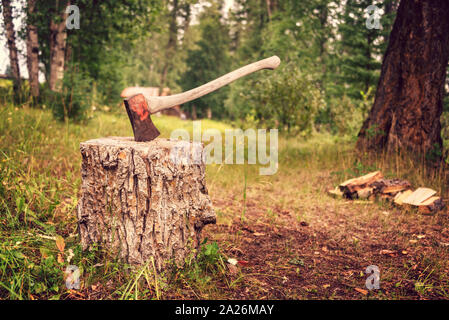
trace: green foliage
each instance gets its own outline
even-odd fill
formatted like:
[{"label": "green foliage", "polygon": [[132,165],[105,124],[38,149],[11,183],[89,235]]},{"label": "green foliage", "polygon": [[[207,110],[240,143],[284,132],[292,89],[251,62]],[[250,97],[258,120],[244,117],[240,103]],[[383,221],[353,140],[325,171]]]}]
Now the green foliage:
[{"label": "green foliage", "polygon": [[[338,49],[340,69],[341,75],[338,80],[342,84],[348,84],[348,86],[340,86],[339,92],[347,95],[353,99],[362,100],[361,92],[367,92],[376,87],[380,74],[381,60],[383,52],[386,50],[388,36],[391,30],[393,21],[395,15],[394,11],[386,13],[387,7],[392,4],[391,0],[381,2],[368,0],[348,1],[340,18],[342,20],[338,27],[341,35],[341,40],[338,44]],[[381,29],[368,29],[366,26],[367,17],[366,8],[373,4],[385,12],[380,18]]]},{"label": "green foliage", "polygon": [[216,242],[207,243],[209,239],[205,238],[201,245],[201,246],[197,255],[193,254],[186,258],[185,265],[179,269],[175,267],[172,269],[172,273],[170,279],[181,285],[194,288],[203,291],[216,290],[214,283],[214,279],[220,279],[227,283],[227,268],[225,262],[225,258]]},{"label": "green foliage", "polygon": [[[78,72],[89,78],[102,84],[98,89],[98,96],[104,100],[100,103],[108,103],[117,102],[120,92],[124,86],[121,68],[126,62],[130,49],[134,46],[137,39],[141,39],[151,31],[154,20],[160,13],[162,1],[158,0],[132,0],[124,2],[119,2],[111,0],[101,1],[77,0],[70,3],[79,7],[80,17],[80,29],[73,29],[67,30],[66,59],[67,64],[77,65]],[[64,11],[67,1],[49,2],[41,2],[36,8],[36,12],[28,18],[38,29],[40,55],[39,60],[45,66],[44,71],[48,81],[50,73],[50,40],[52,36],[49,19],[59,23],[61,19],[60,13]],[[23,30],[20,36],[25,37]]]},{"label": "green foliage", "polygon": [[242,116],[241,111],[251,110],[255,121],[268,128],[279,128],[280,131],[285,131],[289,134],[299,134],[305,136],[309,135],[312,131],[314,118],[318,110],[323,107],[324,102],[320,92],[309,75],[304,74],[295,64],[291,63],[282,67],[279,71],[257,81],[247,82],[247,87],[250,87],[247,92],[240,92],[237,99],[227,104],[231,108],[230,113]]},{"label": "green foliage", "polygon": [[87,75],[80,72],[77,65],[72,65],[67,70],[64,75],[61,92],[53,92],[47,89],[46,99],[56,119],[61,120],[66,120],[71,119],[75,121],[80,121],[86,119],[87,114],[86,113],[91,101],[89,94],[92,87],[92,83],[90,79]]},{"label": "green foliage", "polygon": [[[195,44],[196,48],[188,51],[186,62],[188,67],[182,76],[179,83],[184,91],[199,86],[224,74],[229,72],[230,59],[228,54],[230,41],[228,28],[220,18],[220,2],[212,2],[212,5],[203,12],[200,16],[200,20],[199,29],[201,36],[200,40]],[[191,110],[195,104],[198,116],[205,117],[209,107],[216,118],[222,118],[224,115],[224,101],[227,95],[228,88],[226,87],[219,90],[194,101],[185,104],[184,106]]]}]

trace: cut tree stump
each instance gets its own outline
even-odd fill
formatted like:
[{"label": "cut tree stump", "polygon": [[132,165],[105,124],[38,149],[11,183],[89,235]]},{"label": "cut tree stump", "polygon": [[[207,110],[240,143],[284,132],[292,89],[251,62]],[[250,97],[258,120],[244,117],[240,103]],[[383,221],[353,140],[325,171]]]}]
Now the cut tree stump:
[{"label": "cut tree stump", "polygon": [[[143,264],[152,257],[159,271],[164,268],[170,260],[175,262],[178,266],[182,265],[188,255],[199,246],[202,228],[217,221],[206,186],[205,175],[205,165],[202,157],[203,145],[198,143],[158,139],[148,142],[135,142],[133,138],[110,137],[86,141],[80,144],[82,158],[82,178],[81,195],[77,211],[82,248],[86,249],[95,243],[131,264]],[[172,155],[178,153],[182,144],[189,152],[180,162],[173,161]]]}]

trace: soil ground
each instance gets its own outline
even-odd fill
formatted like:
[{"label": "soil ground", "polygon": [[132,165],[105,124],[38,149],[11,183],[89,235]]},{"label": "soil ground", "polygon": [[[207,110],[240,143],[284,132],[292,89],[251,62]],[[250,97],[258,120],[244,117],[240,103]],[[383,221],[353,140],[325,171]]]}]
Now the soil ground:
[{"label": "soil ground", "polygon": [[[449,224],[447,209],[433,215],[423,215],[385,203],[331,198],[325,192],[344,180],[380,169],[386,178],[408,179],[414,187],[426,186],[434,189],[445,199],[449,199],[447,170],[433,170],[397,156],[391,159],[363,157],[354,153],[353,140],[321,134],[308,139],[279,137],[279,170],[274,176],[260,176],[256,165],[207,165],[206,181],[217,216],[217,224],[204,227],[203,237],[218,245],[223,264],[211,272],[194,265],[191,269],[180,270],[173,276],[151,274],[151,270],[134,270],[99,251],[82,252],[77,238],[75,210],[81,181],[79,143],[92,138],[111,135],[130,136],[132,132],[124,112],[98,114],[88,125],[56,122],[48,111],[10,106],[0,111],[0,212],[0,299],[306,299],[449,299]],[[81,290],[67,291],[63,278],[67,257],[72,255],[71,263],[83,268]],[[154,120],[165,138],[176,128],[192,129],[192,123],[171,117],[161,117]],[[374,265],[380,269],[380,290],[368,290],[366,268]],[[230,126],[220,122],[206,120],[202,122],[203,129],[218,128],[222,131]],[[65,241],[62,252],[55,242],[61,236]],[[226,262],[229,258],[238,260],[236,267]]]}]

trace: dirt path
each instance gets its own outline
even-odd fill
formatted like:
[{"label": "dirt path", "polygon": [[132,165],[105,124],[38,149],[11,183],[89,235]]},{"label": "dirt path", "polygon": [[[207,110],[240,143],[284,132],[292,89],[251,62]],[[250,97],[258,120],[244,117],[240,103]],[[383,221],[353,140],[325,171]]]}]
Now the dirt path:
[{"label": "dirt path", "polygon": [[[234,285],[232,289],[222,287],[229,299],[364,299],[368,298],[385,299],[447,299],[449,295],[448,263],[449,241],[448,215],[446,210],[434,216],[425,216],[410,212],[401,211],[386,204],[332,199],[323,190],[332,186],[329,174],[325,174],[305,184],[298,184],[297,194],[282,196],[281,179],[270,185],[249,186],[243,224],[240,218],[243,205],[241,194],[212,194],[214,205],[218,214],[217,225],[206,227],[206,236],[217,242],[227,256],[242,261],[235,273],[230,275]],[[376,265],[380,270],[380,289],[369,291],[365,285],[367,277],[364,270],[371,265]],[[270,189],[281,190],[276,195],[277,201],[270,197]],[[307,199],[298,202],[294,198]]]}]

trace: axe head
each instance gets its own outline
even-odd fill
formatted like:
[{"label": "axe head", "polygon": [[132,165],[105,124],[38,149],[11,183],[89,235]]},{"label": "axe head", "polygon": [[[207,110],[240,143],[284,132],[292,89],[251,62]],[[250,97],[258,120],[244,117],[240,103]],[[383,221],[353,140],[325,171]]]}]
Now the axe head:
[{"label": "axe head", "polygon": [[153,140],[161,134],[157,129],[153,123],[151,119],[147,102],[143,94],[136,94],[124,100],[124,102],[132,127],[134,133],[135,141],[140,142],[150,141]]}]

